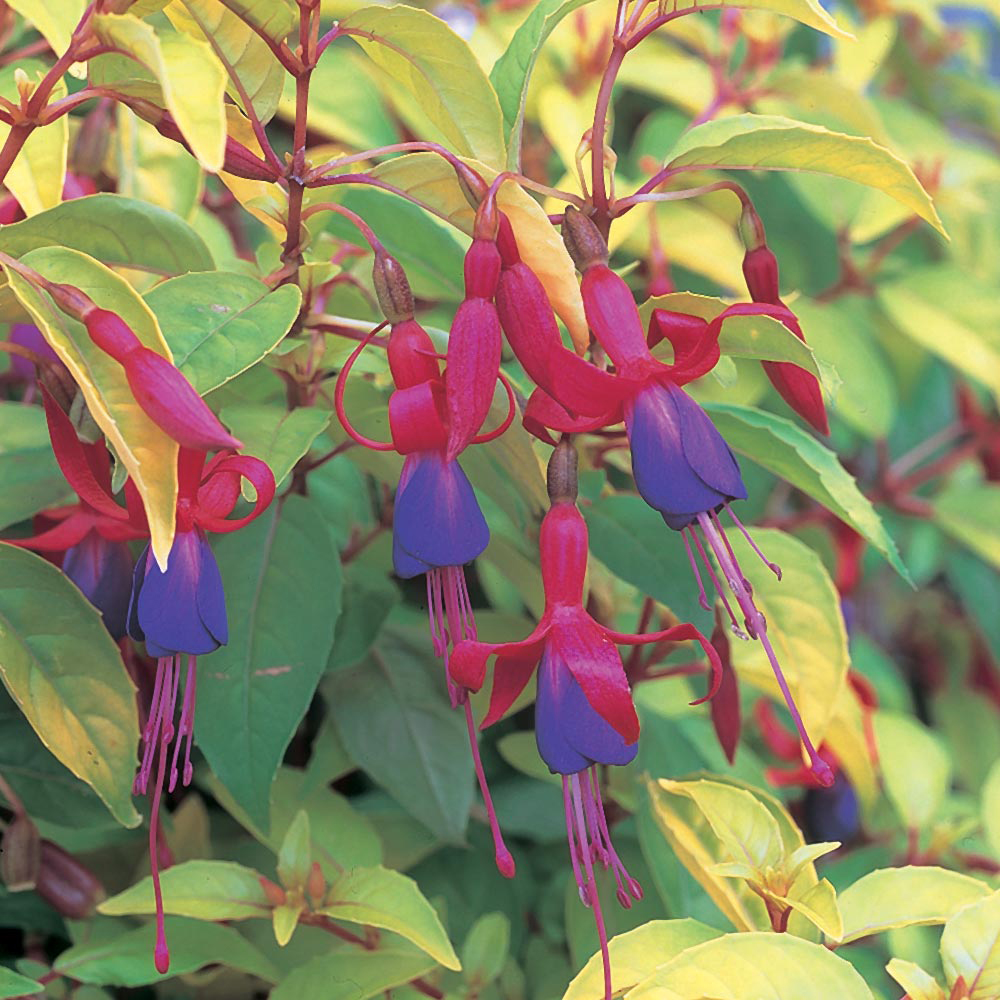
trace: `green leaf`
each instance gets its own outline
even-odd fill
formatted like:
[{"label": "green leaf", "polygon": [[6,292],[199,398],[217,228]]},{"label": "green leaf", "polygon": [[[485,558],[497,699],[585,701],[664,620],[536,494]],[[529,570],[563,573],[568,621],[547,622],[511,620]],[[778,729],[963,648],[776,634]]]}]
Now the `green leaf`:
[{"label": "green leaf", "polygon": [[[240,920],[258,917],[269,918],[271,907],[261,885],[259,873],[234,862],[202,860],[192,860],[169,868],[160,873],[164,912],[171,915],[195,918],[202,921]],[[100,904],[98,912],[111,916],[156,913],[152,878],[148,875],[135,885]]]},{"label": "green leaf", "polygon": [[4,483],[0,495],[0,528],[23,521],[42,509],[68,502],[73,496],[55,460],[49,440],[44,411],[39,407],[29,407],[13,401],[0,401],[0,482]]},{"label": "green leaf", "polygon": [[[692,919],[653,920],[635,929],[613,937],[609,942],[613,994],[622,995],[653,974],[655,970],[690,948],[720,936],[720,931]],[[590,1000],[601,995],[604,988],[603,962],[599,953],[591,957],[579,974],[571,982],[562,1000]]]},{"label": "green leaf", "polygon": [[45,987],[34,980],[21,975],[6,967],[0,967],[0,998],[6,999],[38,994],[44,992]]},{"label": "green leaf", "polygon": [[[165,566],[174,537],[177,495],[177,443],[146,415],[134,398],[121,365],[94,344],[82,324],[68,316],[18,274],[8,271],[11,287],[68,369],[83,393],[91,415],[107,437],[141,495],[150,531],[151,547],[161,567]],[[51,246],[27,253],[22,260],[50,281],[69,284],[85,292],[100,307],[114,311],[129,326],[141,343],[169,359],[170,355],[153,313],[127,282],[103,264],[77,251]]]},{"label": "green leaf", "polygon": [[285,750],[311,700],[329,656],[339,609],[341,580],[340,561],[315,507],[304,497],[290,496],[249,526],[220,540],[214,547],[227,597],[230,626],[229,644],[217,650],[199,679],[199,708],[196,725],[197,740],[216,775],[259,827],[268,827],[270,786]]},{"label": "green leaf", "polygon": [[246,451],[266,462],[274,474],[279,488],[299,459],[304,456],[315,439],[325,430],[331,419],[331,412],[318,407],[300,407],[289,412],[284,407],[271,404],[239,404],[222,407],[221,417],[243,443]]},{"label": "green leaf", "polygon": [[698,604],[698,591],[681,541],[666,527],[660,514],[651,508],[639,496],[620,494],[604,496],[583,509],[589,531],[591,552],[617,576],[638,588],[641,592],[668,606],[681,621],[709,623],[708,617]]},{"label": "green leaf", "polygon": [[33,553],[9,546],[0,546],[0,673],[7,688],[47,748],[78,777],[92,787],[120,823],[135,827],[141,820],[131,800],[131,784],[135,766],[135,748],[139,737],[133,687],[116,648],[98,613],[60,571]]},{"label": "green leaf", "polygon": [[982,814],[983,828],[987,839],[995,854],[1000,858],[1000,760],[996,760],[991,768],[982,788]]},{"label": "green leaf", "polygon": [[764,170],[802,170],[840,177],[881,190],[903,204],[944,234],[944,229],[930,198],[907,164],[892,152],[868,138],[847,135],[779,116],[743,114],[704,123],[684,133],[669,155],[667,167],[673,169],[692,166]]},{"label": "green leaf", "polygon": [[948,983],[951,987],[960,976],[964,979],[970,1000],[992,1000],[1000,994],[1000,892],[995,892],[985,899],[969,905],[958,912],[946,923],[941,939],[941,954]]},{"label": "green leaf", "polygon": [[303,887],[311,867],[312,859],[309,814],[301,808],[296,814],[285,834],[278,853],[277,864],[277,871],[283,886],[288,889]]},{"label": "green leaf", "polygon": [[853,477],[842,467],[834,453],[791,421],[754,408],[728,404],[708,404],[706,408],[720,432],[731,447],[810,496],[852,527],[872,544],[907,582],[912,582],[896,547],[871,503],[860,491]]},{"label": "green leaf", "polygon": [[270,1000],[369,1000],[423,975],[434,968],[434,961],[416,949],[394,942],[391,946],[371,951],[357,950],[342,951],[316,957],[297,968],[270,993]]},{"label": "green leaf", "polygon": [[459,971],[461,965],[436,912],[410,877],[378,865],[373,868],[354,868],[333,883],[319,913],[338,920],[387,929],[403,936],[447,968]]},{"label": "green leaf", "polygon": [[220,0],[221,5],[239,16],[241,20],[257,28],[273,40],[281,41],[298,26],[298,16],[293,0]]},{"label": "green leaf", "polygon": [[515,32],[506,50],[497,60],[490,74],[490,81],[495,89],[503,116],[504,135],[508,145],[507,168],[519,171],[522,131],[529,83],[536,61],[547,38],[565,17],[592,0],[541,0],[531,11]]},{"label": "green leaf", "polygon": [[[53,969],[69,979],[97,985],[125,987],[137,987],[158,982],[164,977],[154,967],[155,924],[150,923],[142,927],[117,935],[114,940],[80,944],[66,950],[55,961]],[[170,951],[170,976],[182,976],[209,965],[220,965],[252,975],[271,983],[277,982],[280,974],[271,962],[235,929],[221,924],[179,917],[168,917],[164,923]]]},{"label": "green leaf", "polygon": [[148,24],[129,14],[96,14],[92,22],[94,32],[102,42],[128,54],[150,70],[159,82],[165,104],[195,156],[206,170],[216,172],[222,167],[226,137],[226,124],[223,99],[226,79],[225,69],[208,43],[176,31],[159,34]]},{"label": "green leaf", "polygon": [[285,947],[290,941],[299,922],[304,907],[303,903],[287,902],[273,908],[271,913],[273,929],[276,942],[281,947]]},{"label": "green leaf", "polygon": [[[700,1000],[724,996],[733,1000],[756,1000],[760,998],[778,998],[835,997],[839,1000],[874,1000],[871,991],[852,965],[821,946],[787,934],[753,932],[721,936],[688,949],[658,969],[629,993],[629,1000],[658,1000],[668,988],[683,1000]],[[823,993],[816,993],[818,983]]]},{"label": "green leaf", "polygon": [[926,828],[943,802],[951,783],[952,763],[938,735],[909,715],[880,711],[874,715],[874,726],[879,762],[887,795],[901,820],[909,830],[920,830]]},{"label": "green leaf", "polygon": [[238,81],[260,120],[266,124],[276,111],[285,80],[285,70],[265,42],[244,20],[221,4],[206,0],[174,0],[165,10],[175,27],[197,39],[207,42],[225,69],[230,81],[226,88],[230,97],[247,114],[240,88],[234,84]]},{"label": "green leaf", "polygon": [[934,866],[907,866],[871,871],[839,894],[838,900],[843,918],[843,932],[840,942],[846,943],[891,929],[919,924],[943,924],[962,908],[989,895],[990,889],[984,882],[963,874]]},{"label": "green leaf", "polygon": [[351,29],[353,38],[373,61],[412,94],[433,124],[441,131],[458,154],[475,157],[496,170],[503,169],[506,162],[502,115],[496,94],[471,50],[443,21],[426,11],[402,5],[388,7],[368,7],[350,14],[340,22],[341,29]]},{"label": "green leaf", "polygon": [[461,712],[453,712],[446,697],[443,665],[433,656],[429,636],[417,631],[386,627],[368,656],[358,666],[331,674],[324,686],[324,693],[339,734],[349,754],[409,812],[442,839],[455,843],[462,841],[473,796],[473,767],[468,751],[466,727]]},{"label": "green leaf", "polygon": [[32,250],[44,247],[59,246],[85,253],[112,267],[118,266],[170,275],[212,270],[213,264],[211,254],[201,237],[181,218],[156,206],[114,194],[98,194],[66,202],[29,219],[3,226],[0,232],[0,250],[14,257],[20,257]]},{"label": "green leaf", "polygon": [[468,932],[462,947],[461,964],[465,982],[480,988],[496,979],[508,959],[510,944],[510,919],[502,912],[490,912],[478,918]]},{"label": "green leaf", "polygon": [[292,326],[301,305],[301,291],[291,283],[274,290],[252,277],[215,271],[182,275],[161,283],[145,295],[146,302],[156,315],[175,362],[202,396],[229,381],[264,357],[279,344]]},{"label": "green leaf", "polygon": [[935,522],[954,538],[996,568],[1000,568],[1000,487],[991,483],[953,482],[933,500],[933,515]]}]

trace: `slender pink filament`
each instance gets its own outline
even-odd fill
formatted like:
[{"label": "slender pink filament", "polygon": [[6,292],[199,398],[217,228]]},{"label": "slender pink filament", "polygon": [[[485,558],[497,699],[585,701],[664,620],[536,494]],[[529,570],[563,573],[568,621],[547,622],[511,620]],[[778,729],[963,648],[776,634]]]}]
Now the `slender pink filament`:
[{"label": "slender pink filament", "polygon": [[470,700],[466,697],[464,707],[468,733],[478,784],[483,797],[495,848],[495,859],[498,870],[507,878],[513,878],[516,870],[514,859],[505,844],[495,811],[494,805],[482,764]]},{"label": "slender pink filament", "polygon": [[708,600],[704,585],[687,534],[690,528],[686,528],[681,530],[681,537],[684,544],[691,568],[695,577],[699,593],[699,604],[706,612],[712,609]]},{"label": "slender pink filament", "polygon": [[712,582],[713,586],[725,609],[731,621],[731,630],[739,639],[746,640],[750,638],[739,624],[722,587],[717,577],[710,561],[698,536],[692,528],[690,532],[706,570]]},{"label": "slender pink filament", "polygon": [[780,582],[782,576],[782,571],[779,565],[773,562],[769,561],[752,537],[748,530],[732,509],[731,504],[727,503],[724,506],[733,522],[741,532],[753,550],[761,560],[775,575]]}]

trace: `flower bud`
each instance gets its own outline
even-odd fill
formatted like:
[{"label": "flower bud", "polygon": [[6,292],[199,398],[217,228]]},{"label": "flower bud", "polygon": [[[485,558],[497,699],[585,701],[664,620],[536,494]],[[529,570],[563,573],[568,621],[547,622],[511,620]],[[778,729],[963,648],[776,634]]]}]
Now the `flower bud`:
[{"label": "flower bud", "polygon": [[284,888],[283,888],[264,876],[259,876],[260,885],[269,904],[273,907],[278,907],[284,905],[287,899],[287,894]]},{"label": "flower bud", "polygon": [[306,891],[310,899],[315,906],[320,906],[326,894],[326,881],[321,868],[318,862],[313,861],[306,883]]},{"label": "flower bud", "polygon": [[508,217],[504,213],[500,213],[496,243],[501,256],[503,267],[507,268],[518,264],[521,260],[513,228]]},{"label": "flower bud", "polygon": [[547,490],[550,501],[553,505],[561,503],[575,503],[578,495],[578,455],[575,447],[569,438],[563,438],[552,452],[547,467]]},{"label": "flower bud", "polygon": [[125,358],[133,351],[142,346],[138,338],[127,324],[116,314],[108,310],[94,307],[85,312],[83,320],[89,336],[96,346],[120,363],[124,363]]},{"label": "flower bud", "polygon": [[479,298],[491,300],[496,294],[501,268],[501,258],[495,242],[491,240],[475,239],[469,249],[464,260],[464,270],[466,299]]},{"label": "flower bud", "polygon": [[489,189],[484,179],[473,169],[460,161],[456,161],[451,164],[456,173],[458,182],[463,194],[471,207],[477,211],[487,194]]},{"label": "flower bud", "polygon": [[778,263],[774,254],[765,244],[754,249],[748,250],[744,258],[742,266],[744,275],[751,297],[755,302],[780,304],[779,279]]},{"label": "flower bud", "polygon": [[766,245],[766,237],[763,223],[755,209],[749,204],[744,204],[739,224],[740,235],[747,250],[752,251]]},{"label": "flower bud", "polygon": [[596,264],[607,264],[609,253],[606,241],[590,218],[574,207],[569,205],[565,211],[562,229],[563,241],[578,270],[583,273]]},{"label": "flower bud", "polygon": [[227,136],[222,170],[244,179],[272,182],[277,180],[282,175],[275,167],[258,156],[245,146],[233,138]]},{"label": "flower bud", "polygon": [[437,381],[440,375],[440,371],[434,345],[430,337],[424,329],[415,319],[409,318],[393,325],[387,349],[388,360],[394,384],[397,389],[406,389],[427,381]]},{"label": "flower bud", "polygon": [[412,319],[414,314],[414,297],[404,270],[397,260],[382,251],[377,251],[373,267],[373,282],[381,310],[388,321],[394,325]]},{"label": "flower bud", "polygon": [[33,889],[36,883],[40,864],[40,840],[37,828],[25,813],[16,813],[5,830],[0,845],[0,871],[7,889],[12,893]]},{"label": "flower bud", "polygon": [[65,917],[79,920],[92,915],[96,908],[107,896],[101,883],[95,875],[75,858],[53,843],[43,840],[40,846],[40,862],[35,888],[36,892],[58,912]]}]

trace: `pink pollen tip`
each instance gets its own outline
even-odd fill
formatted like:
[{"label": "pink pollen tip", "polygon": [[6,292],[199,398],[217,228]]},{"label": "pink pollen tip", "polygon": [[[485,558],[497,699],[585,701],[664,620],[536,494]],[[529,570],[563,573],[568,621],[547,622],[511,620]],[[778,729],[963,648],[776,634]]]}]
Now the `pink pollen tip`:
[{"label": "pink pollen tip", "polygon": [[637,880],[630,878],[628,881],[629,890],[635,900],[640,901],[644,898],[644,892],[641,885]]},{"label": "pink pollen tip", "polygon": [[632,905],[632,900],[624,888],[619,888],[616,893],[616,896],[619,903],[624,909],[630,909]]},{"label": "pink pollen tip", "polygon": [[516,873],[516,867],[515,862],[509,850],[505,847],[496,849],[495,860],[498,871],[506,878],[513,879]]},{"label": "pink pollen tip", "polygon": [[822,759],[818,759],[811,765],[811,771],[816,780],[824,787],[830,787],[834,784],[835,778],[834,772],[828,763]]},{"label": "pink pollen tip", "polygon": [[169,950],[165,940],[158,940],[154,952],[154,963],[157,970],[161,975],[165,975],[169,969],[170,959]]}]

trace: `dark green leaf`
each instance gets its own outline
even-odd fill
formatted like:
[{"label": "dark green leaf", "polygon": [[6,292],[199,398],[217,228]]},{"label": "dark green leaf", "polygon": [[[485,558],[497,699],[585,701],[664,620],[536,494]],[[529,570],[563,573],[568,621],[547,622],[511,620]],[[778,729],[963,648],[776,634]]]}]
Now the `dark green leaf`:
[{"label": "dark green leaf", "polygon": [[268,827],[270,786],[285,749],[310,702],[329,655],[340,604],[341,566],[325,527],[314,506],[304,498],[292,496],[250,526],[219,541],[216,552],[227,596],[231,641],[206,660],[199,681],[197,739],[216,775],[258,826]]},{"label": "dark green leaf", "polygon": [[0,998],[14,998],[42,993],[45,989],[42,985],[5,967],[0,967]]}]

